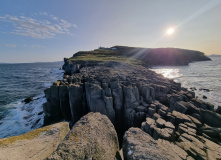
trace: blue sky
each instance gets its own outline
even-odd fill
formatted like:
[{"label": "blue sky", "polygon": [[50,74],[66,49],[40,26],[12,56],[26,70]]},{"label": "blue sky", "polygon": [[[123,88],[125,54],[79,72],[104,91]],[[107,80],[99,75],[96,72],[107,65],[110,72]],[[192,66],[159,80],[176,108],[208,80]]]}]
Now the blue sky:
[{"label": "blue sky", "polygon": [[[109,47],[116,45],[122,45],[153,48],[162,47],[171,47],[198,50],[208,54],[221,54],[221,30],[221,0],[127,0],[83,0],[79,1],[75,0],[40,0],[36,1],[32,0],[0,0],[0,62],[20,63],[25,62],[39,62],[62,61],[64,57],[69,57],[78,51],[83,50],[92,50],[100,46]],[[166,34],[167,28],[174,27],[174,33],[170,35]]]}]

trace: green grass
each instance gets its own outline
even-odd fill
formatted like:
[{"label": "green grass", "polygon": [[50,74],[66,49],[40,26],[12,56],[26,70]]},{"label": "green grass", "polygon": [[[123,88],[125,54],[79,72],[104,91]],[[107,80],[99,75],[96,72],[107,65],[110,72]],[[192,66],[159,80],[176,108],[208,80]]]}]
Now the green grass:
[{"label": "green grass", "polygon": [[74,61],[95,61],[99,62],[106,61],[110,61],[121,62],[133,65],[142,65],[142,62],[138,60],[132,59],[122,55],[117,51],[113,50],[101,49],[97,49],[93,51],[83,51],[76,53],[73,57],[69,58],[69,60]]}]

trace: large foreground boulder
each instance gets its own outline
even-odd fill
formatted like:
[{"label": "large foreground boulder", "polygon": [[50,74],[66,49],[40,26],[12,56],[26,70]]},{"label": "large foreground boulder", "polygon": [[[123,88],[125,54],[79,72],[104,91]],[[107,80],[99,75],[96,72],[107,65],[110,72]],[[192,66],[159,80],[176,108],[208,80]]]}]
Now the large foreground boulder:
[{"label": "large foreground boulder", "polygon": [[137,128],[130,128],[125,134],[123,140],[123,150],[124,158],[127,160],[136,160],[141,159],[145,160],[149,159],[153,160],[157,160],[161,159],[166,160],[173,160],[186,159],[188,155],[187,154],[186,152],[176,145],[173,144],[168,141],[162,140],[160,139],[156,141],[148,134],[142,131],[141,129]]},{"label": "large foreground boulder", "polygon": [[99,113],[89,113],[83,117],[77,122],[69,133],[65,138],[60,144],[57,149],[48,159],[49,160],[75,159],[94,159],[105,160],[110,159],[110,160],[114,159],[116,154],[119,150],[119,146],[118,141],[117,134],[112,123],[111,122],[106,116]]},{"label": "large foreground boulder", "polygon": [[43,160],[53,153],[56,149],[59,144],[64,138],[70,130],[69,128],[69,124],[66,122],[62,122],[55,124],[41,128],[31,131],[23,135],[0,139],[0,160]]}]

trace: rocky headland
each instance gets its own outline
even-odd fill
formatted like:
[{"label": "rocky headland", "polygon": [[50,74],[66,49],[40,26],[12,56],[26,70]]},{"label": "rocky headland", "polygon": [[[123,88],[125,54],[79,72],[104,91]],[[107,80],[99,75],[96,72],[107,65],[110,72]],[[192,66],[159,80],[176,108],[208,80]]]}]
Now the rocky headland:
[{"label": "rocky headland", "polygon": [[[184,65],[194,61],[209,60],[202,52],[171,48],[159,49],[136,48],[130,47],[116,46],[112,48],[98,49],[93,51],[79,52],[70,58],[65,58],[63,68],[65,72],[62,80],[53,83],[51,87],[45,90],[45,94],[47,101],[43,106],[45,115],[44,124],[47,125],[64,121],[68,121],[71,130],[61,142],[43,159],[132,159],[221,159],[221,121],[220,108],[214,109],[214,105],[202,101],[196,98],[193,92],[181,87],[181,84],[166,78],[148,69],[147,66],[158,65]],[[8,140],[4,138],[2,144]],[[123,154],[120,154],[121,147]]]}]

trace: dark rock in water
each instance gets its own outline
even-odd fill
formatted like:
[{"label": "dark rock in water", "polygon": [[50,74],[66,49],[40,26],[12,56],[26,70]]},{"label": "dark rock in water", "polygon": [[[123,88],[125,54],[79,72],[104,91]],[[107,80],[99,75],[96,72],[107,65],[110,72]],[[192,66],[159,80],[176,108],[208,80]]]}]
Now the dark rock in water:
[{"label": "dark rock in water", "polygon": [[203,95],[203,99],[207,99],[207,96]]},{"label": "dark rock in water", "polygon": [[26,98],[23,102],[27,103],[26,104],[31,102],[32,100],[33,102],[33,97],[30,97]]},{"label": "dark rock in water", "polygon": [[45,112],[43,111],[42,111],[37,114],[40,115],[41,115]]},{"label": "dark rock in water", "polygon": [[175,159],[177,160],[186,159],[188,155],[187,154],[184,150],[173,144],[169,142],[164,140],[160,140],[156,141],[149,135],[138,128],[130,128],[125,134],[123,140],[123,150],[124,158],[128,160],[148,159],[156,160],[163,159],[168,160]]},{"label": "dark rock in water", "polygon": [[217,113],[221,114],[221,106],[218,106],[216,110]]},{"label": "dark rock in water", "polygon": [[57,149],[52,155],[48,157],[48,160],[52,160],[73,159],[114,159],[116,154],[119,150],[119,146],[118,141],[117,134],[112,123],[111,122],[105,115],[101,115],[100,113],[89,113],[83,117],[77,122],[69,133],[65,138],[59,145]]}]

